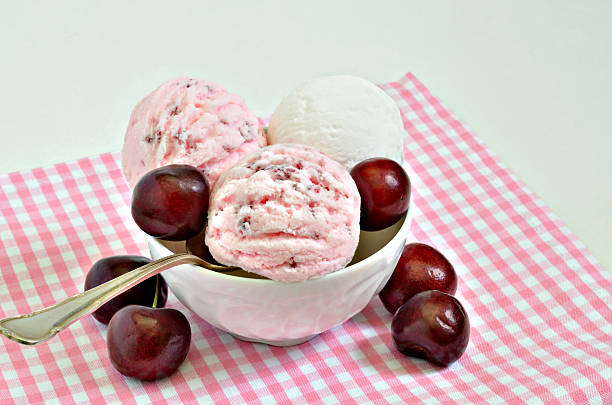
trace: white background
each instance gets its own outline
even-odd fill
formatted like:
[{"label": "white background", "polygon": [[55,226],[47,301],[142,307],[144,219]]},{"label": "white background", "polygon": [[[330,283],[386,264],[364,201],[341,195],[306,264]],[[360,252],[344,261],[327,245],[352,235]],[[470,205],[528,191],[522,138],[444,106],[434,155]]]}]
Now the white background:
[{"label": "white background", "polygon": [[410,70],[483,139],[486,144],[558,214],[608,270],[612,270],[612,113],[612,1],[369,1],[171,1],[163,2],[85,1],[12,2],[0,0],[0,174],[119,150],[131,110],[138,100],[165,80],[181,74],[213,80],[242,96],[257,115],[268,115],[285,93],[302,80],[328,74],[355,74],[379,83],[397,80]]}]

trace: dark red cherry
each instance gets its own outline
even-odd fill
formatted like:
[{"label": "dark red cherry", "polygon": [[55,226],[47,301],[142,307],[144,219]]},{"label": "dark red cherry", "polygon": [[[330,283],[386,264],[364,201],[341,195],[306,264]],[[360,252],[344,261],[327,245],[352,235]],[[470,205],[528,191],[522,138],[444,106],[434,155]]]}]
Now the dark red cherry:
[{"label": "dark red cherry", "polygon": [[356,184],[361,197],[361,216],[360,225],[362,230],[369,231],[376,231],[389,227],[400,219],[408,211],[410,196],[410,181],[407,174],[399,164],[393,160],[385,158],[371,158],[363,161],[354,166],[350,173]]},{"label": "dark red cherry", "polygon": [[453,295],[457,289],[457,277],[454,269],[450,262],[436,249],[428,245],[420,243],[413,243],[405,246],[398,263],[388,282],[380,292],[379,296],[385,307],[392,314],[410,298],[420,292],[428,290],[437,290]]},{"label": "dark red cherry", "polygon": [[441,366],[446,366],[457,360],[465,351],[469,341],[470,327],[469,319],[462,305],[455,297],[436,290],[422,292],[414,296],[399,308],[393,317],[391,325],[391,332],[395,345],[399,351],[405,355],[422,358]]},{"label": "dark red cherry", "polygon": [[[168,288],[166,283],[162,276],[158,274],[150,278],[145,280],[107,302],[92,313],[93,317],[101,323],[108,324],[111,318],[117,311],[126,306],[136,304],[150,307],[154,306],[160,308],[165,306],[168,294]],[[151,262],[147,257],[128,255],[121,255],[103,258],[99,260],[92,266],[85,279],[84,289],[88,290]]]},{"label": "dark red cherry", "polygon": [[206,223],[210,192],[208,183],[202,172],[193,166],[185,165],[168,165],[153,170],[144,175],[136,185],[133,191],[131,212],[136,224],[146,233],[157,238],[174,241],[185,240],[198,234],[204,227]]},{"label": "dark red cherry", "polygon": [[175,309],[153,309],[134,305],[123,308],[114,315],[108,326],[107,341],[108,352],[112,365],[122,374],[142,380],[154,380],[168,376],[174,372],[186,358],[189,349],[191,337],[191,330],[187,319],[181,312]]}]

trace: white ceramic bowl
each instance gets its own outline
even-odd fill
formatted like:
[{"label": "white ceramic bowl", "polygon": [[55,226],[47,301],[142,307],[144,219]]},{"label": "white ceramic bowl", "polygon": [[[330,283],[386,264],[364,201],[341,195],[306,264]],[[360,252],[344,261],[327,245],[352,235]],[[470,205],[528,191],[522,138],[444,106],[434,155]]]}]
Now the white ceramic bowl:
[{"label": "white ceramic bowl", "polygon": [[[395,225],[378,232],[361,232],[359,245],[352,263],[345,268],[324,276],[297,283],[284,283],[266,279],[255,279],[211,271],[195,265],[182,265],[166,270],[163,274],[171,290],[186,307],[214,326],[231,334],[240,339],[280,346],[299,344],[347,320],[362,310],[382,288],[389,278],[399,259],[409,232],[411,209],[407,215]],[[162,244],[154,238],[149,238],[149,249],[154,260],[185,249],[179,244]]]}]

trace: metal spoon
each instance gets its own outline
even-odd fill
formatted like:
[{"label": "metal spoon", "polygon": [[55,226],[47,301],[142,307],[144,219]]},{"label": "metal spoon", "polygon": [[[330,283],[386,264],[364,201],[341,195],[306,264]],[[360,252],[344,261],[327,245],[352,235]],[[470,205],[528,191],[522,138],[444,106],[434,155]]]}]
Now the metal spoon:
[{"label": "metal spoon", "polygon": [[10,339],[22,344],[33,345],[40,343],[50,338],[80,318],[92,312],[111,299],[137,284],[169,268],[183,264],[194,264],[213,271],[228,271],[236,268],[212,264],[196,256],[189,254],[181,253],[165,257],[140,267],[96,287],[74,296],[68,298],[52,306],[24,315],[7,318],[0,320],[0,333]]}]

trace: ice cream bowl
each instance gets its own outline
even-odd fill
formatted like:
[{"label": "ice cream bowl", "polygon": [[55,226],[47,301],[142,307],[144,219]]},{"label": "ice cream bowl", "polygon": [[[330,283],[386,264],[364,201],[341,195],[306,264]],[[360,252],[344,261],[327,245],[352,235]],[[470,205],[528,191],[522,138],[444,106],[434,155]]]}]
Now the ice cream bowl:
[{"label": "ice cream bowl", "polygon": [[[252,276],[242,270],[227,272],[215,272],[195,265],[185,264],[166,270],[163,274],[171,290],[181,303],[197,315],[215,327],[243,340],[279,346],[287,346],[302,343],[346,321],[365,308],[384,286],[396,266],[409,234],[411,212],[410,208],[408,213],[394,225],[377,232],[361,232],[359,244],[354,257],[347,267],[326,275],[300,282],[284,283]],[[167,242],[149,238],[148,242],[152,258],[156,259],[185,251],[185,244]]]}]

